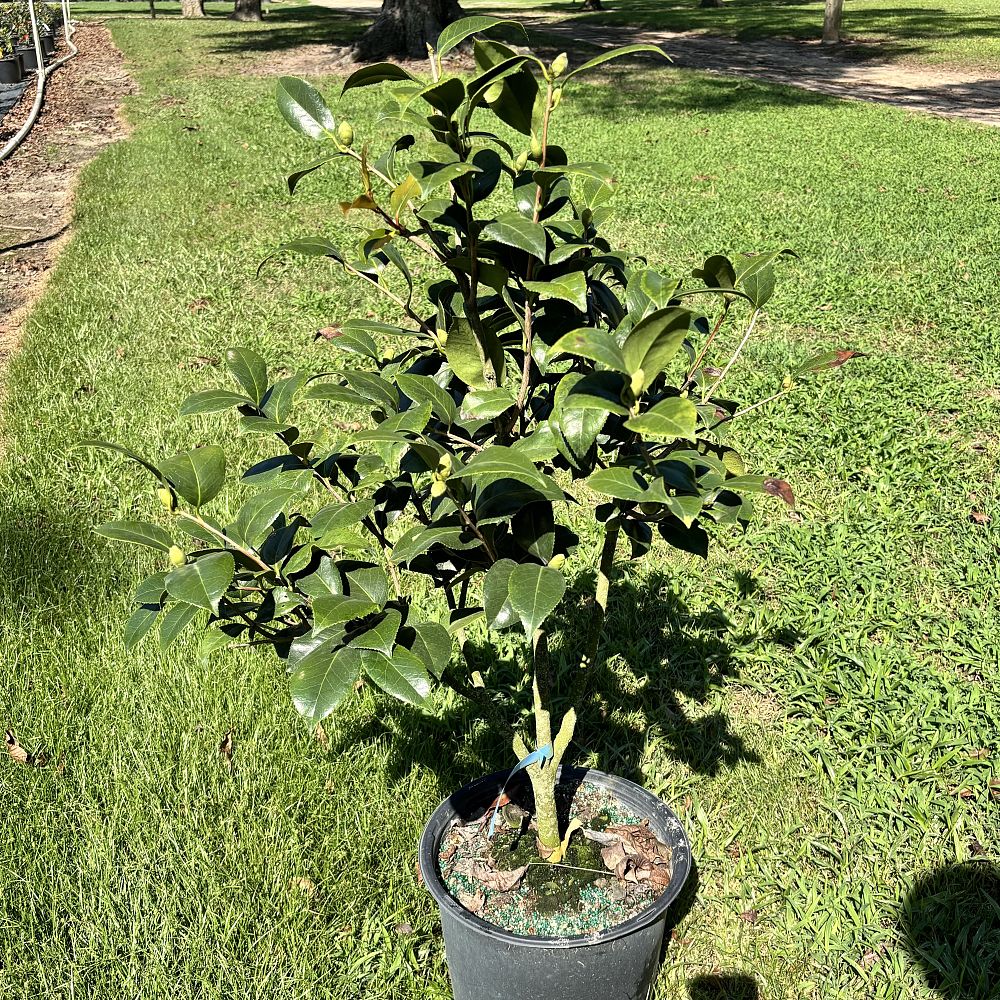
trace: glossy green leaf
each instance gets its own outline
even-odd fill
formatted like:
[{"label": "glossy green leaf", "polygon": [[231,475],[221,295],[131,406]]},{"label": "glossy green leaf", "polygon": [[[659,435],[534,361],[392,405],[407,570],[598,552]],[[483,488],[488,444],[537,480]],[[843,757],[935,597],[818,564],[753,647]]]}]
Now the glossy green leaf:
[{"label": "glossy green leaf", "polygon": [[94,528],[96,534],[112,539],[148,547],[163,552],[168,552],[173,543],[171,536],[162,527],[146,522],[120,520],[106,523]]},{"label": "glossy green leaf", "polygon": [[413,626],[415,635],[410,649],[421,661],[432,676],[440,678],[448,666],[452,652],[452,640],[447,630],[441,625],[435,622],[423,622]]},{"label": "glossy green leaf", "polygon": [[353,648],[378,651],[389,656],[395,643],[402,621],[400,612],[394,609],[387,611],[384,616],[377,624],[360,635],[351,639],[350,643]]},{"label": "glossy green leaf", "polygon": [[544,227],[516,213],[510,213],[500,217],[485,227],[482,232],[482,237],[519,249],[544,262],[547,249],[547,237]]},{"label": "glossy green leaf", "polygon": [[159,647],[163,651],[170,647],[184,629],[202,613],[201,609],[195,605],[182,602],[177,602],[168,607],[161,620],[159,634]]},{"label": "glossy green leaf", "polygon": [[531,487],[544,497],[553,500],[563,500],[563,492],[551,478],[538,470],[529,459],[508,447],[495,445],[487,448],[476,455],[465,468],[453,474],[453,478],[471,478],[476,484],[489,482],[502,478],[515,480]]},{"label": "glossy green leaf", "polygon": [[467,319],[457,316],[449,328],[444,350],[450,367],[455,374],[470,387],[484,389],[496,388],[503,378],[504,366],[504,352],[495,334],[485,329],[478,334]]},{"label": "glossy green leaf", "polygon": [[378,687],[395,698],[418,707],[423,706],[430,692],[431,682],[421,659],[411,651],[397,646],[393,651],[391,657],[380,652],[366,651],[362,657],[365,672]]},{"label": "glossy green leaf", "polygon": [[336,129],[336,122],[330,110],[317,90],[304,80],[294,77],[283,77],[278,80],[276,88],[276,97],[279,110],[292,129],[304,136],[316,140],[332,136]]},{"label": "glossy green leaf", "polygon": [[196,507],[200,507],[215,498],[225,483],[226,464],[225,453],[220,446],[210,445],[180,453],[164,460],[161,464],[162,474],[180,496]]},{"label": "glossy green leaf", "polygon": [[255,352],[245,348],[232,348],[226,351],[225,359],[227,367],[235,379],[255,404],[259,404],[268,388],[267,366],[263,358]]},{"label": "glossy green leaf", "polygon": [[451,395],[429,376],[401,374],[396,376],[396,384],[408,397],[418,403],[428,403],[435,416],[444,423],[449,425],[458,420],[458,408]]},{"label": "glossy green leaf", "polygon": [[549,356],[554,357],[561,353],[566,353],[592,360],[614,371],[621,372],[628,372],[628,365],[615,337],[607,330],[596,328],[580,328],[561,337],[550,349]]},{"label": "glossy green leaf", "polygon": [[273,488],[261,492],[248,499],[241,507],[237,514],[233,528],[238,540],[253,547],[257,546],[279,514],[295,499],[301,496],[301,491],[293,488]]},{"label": "glossy green leaf", "polygon": [[590,489],[599,494],[626,501],[643,502],[646,498],[647,484],[634,469],[618,466],[614,466],[609,468],[596,471],[587,479],[587,484]]},{"label": "glossy green leaf", "polygon": [[413,81],[417,79],[400,66],[393,63],[384,62],[376,64],[365,66],[351,74],[344,83],[342,90],[342,94],[349,90],[373,85],[387,81]]},{"label": "glossy green leaf", "polygon": [[655,311],[647,316],[630,331],[622,347],[622,352],[630,374],[635,374],[641,370],[644,374],[643,387],[648,386],[679,350],[697,318],[697,314],[681,307],[670,307]]},{"label": "glossy green leaf", "polygon": [[235,570],[234,558],[230,552],[218,552],[198,557],[191,562],[168,573],[165,579],[167,593],[177,600],[215,613],[218,609],[218,603],[232,582]]},{"label": "glossy green leaf", "polygon": [[523,281],[525,288],[545,298],[554,298],[566,301],[582,312],[587,312],[587,282],[583,273],[579,271],[574,271],[549,281]]},{"label": "glossy green leaf", "polygon": [[191,415],[216,412],[243,405],[252,405],[254,401],[245,395],[222,389],[209,389],[192,394],[187,397],[182,404],[179,411],[181,415]]},{"label": "glossy green leaf", "polygon": [[669,55],[660,46],[647,43],[637,43],[620,47],[600,54],[585,62],[577,68],[566,74],[565,79],[567,81],[578,75],[595,68],[609,61],[625,56],[642,53],[650,53],[659,55],[671,62]]},{"label": "glossy green leaf", "polygon": [[350,692],[361,674],[362,664],[361,652],[348,647],[334,648],[330,639],[321,642],[298,661],[290,677],[290,691],[295,708],[303,718],[314,724],[319,723],[331,713]]},{"label": "glossy green leaf", "polygon": [[445,55],[472,35],[486,31],[498,25],[512,25],[521,27],[516,21],[504,18],[481,15],[474,15],[458,19],[450,23],[441,31],[436,44],[436,51],[439,58]]},{"label": "glossy green leaf", "polygon": [[558,570],[534,564],[519,564],[511,571],[509,579],[509,597],[512,608],[519,618],[529,641],[560,602],[566,590],[565,578]]},{"label": "glossy green leaf", "polygon": [[672,397],[658,403],[645,412],[626,421],[625,426],[643,437],[659,441],[669,441],[681,438],[694,440],[697,421],[697,409],[694,402],[690,398]]},{"label": "glossy green leaf", "polygon": [[143,606],[134,611],[126,623],[124,629],[124,642],[126,649],[133,650],[138,643],[152,628],[161,613],[160,606]]},{"label": "glossy green leaf", "polygon": [[510,575],[518,564],[510,559],[500,559],[491,567],[483,579],[483,600],[486,623],[488,628],[502,630],[517,624],[518,620],[510,601],[509,590]]}]

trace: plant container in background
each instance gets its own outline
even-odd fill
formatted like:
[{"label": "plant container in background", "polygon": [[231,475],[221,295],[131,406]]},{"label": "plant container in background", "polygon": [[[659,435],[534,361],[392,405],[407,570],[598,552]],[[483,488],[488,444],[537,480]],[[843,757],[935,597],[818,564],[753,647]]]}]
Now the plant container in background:
[{"label": "plant container in background", "polygon": [[24,73],[35,72],[38,70],[38,63],[36,49],[32,46],[20,46],[16,49],[16,53],[20,58]]},{"label": "plant container in background", "polygon": [[18,53],[6,58],[0,59],[0,84],[5,85],[14,85],[20,83],[23,78],[24,72],[22,61]]},{"label": "plant container in background", "polygon": [[483,1000],[488,997],[541,1000],[646,1000],[659,966],[668,910],[682,889],[691,869],[690,843],[676,815],[655,796],[630,781],[595,770],[560,767],[559,784],[586,782],[611,793],[623,806],[648,823],[656,837],[671,848],[671,883],[646,909],[608,930],[586,935],[551,937],[519,935],[492,924],[465,909],[450,893],[441,875],[438,859],[442,838],[455,824],[471,822],[480,817],[498,795],[509,772],[499,772],[477,780],[454,793],[434,811],[423,833],[419,848],[419,866],[424,882],[440,909],[447,959],[455,1000]]}]

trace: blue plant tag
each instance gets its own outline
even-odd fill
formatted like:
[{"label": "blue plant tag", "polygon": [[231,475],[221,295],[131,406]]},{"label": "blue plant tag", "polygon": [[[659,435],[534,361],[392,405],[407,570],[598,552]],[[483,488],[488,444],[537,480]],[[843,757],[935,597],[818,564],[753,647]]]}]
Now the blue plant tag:
[{"label": "blue plant tag", "polygon": [[487,839],[491,839],[494,834],[500,804],[506,788],[512,777],[519,771],[533,764],[538,763],[543,767],[545,761],[550,760],[554,752],[551,744],[546,745],[533,751],[515,765],[505,781],[497,797],[487,834]]}]

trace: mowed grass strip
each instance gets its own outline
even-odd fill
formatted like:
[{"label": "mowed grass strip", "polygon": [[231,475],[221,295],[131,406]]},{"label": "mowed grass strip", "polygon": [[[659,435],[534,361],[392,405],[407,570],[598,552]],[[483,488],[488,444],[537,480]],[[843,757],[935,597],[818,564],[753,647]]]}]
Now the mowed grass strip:
[{"label": "mowed grass strip", "polygon": [[[752,470],[783,475],[796,488],[800,520],[766,504],[747,533],[723,533],[708,564],[670,552],[619,575],[597,703],[582,724],[576,758],[642,780],[684,813],[699,860],[698,890],[680,909],[657,997],[700,997],[720,981],[768,999],[934,997],[924,962],[914,958],[903,901],[917,880],[956,862],[997,860],[997,807],[988,790],[997,758],[997,441],[996,206],[1000,159],[993,131],[743,82],[658,71],[576,89],[556,132],[578,158],[611,160],[620,174],[618,233],[655,264],[682,275],[710,252],[793,247],[801,256],[781,268],[779,290],[732,390],[754,399],[780,384],[789,362],[830,346],[865,350],[870,356],[806,387],[785,406],[757,411],[739,431]],[[351,238],[335,202],[354,192],[349,171],[336,163],[288,197],[281,177],[313,154],[280,121],[271,99],[279,60],[313,32],[334,45],[358,29],[351,20],[312,13],[250,28],[225,22],[116,21],[113,32],[142,88],[125,109],[135,131],[88,167],[78,196],[74,234],[9,372],[3,416],[0,633],[4,720],[30,750],[43,740],[52,759],[48,767],[0,766],[0,807],[8,820],[0,860],[0,983],[4,997],[449,997],[437,916],[414,874],[415,844],[429,810],[456,785],[509,762],[508,742],[442,694],[435,715],[420,715],[363,688],[315,739],[293,714],[280,663],[245,650],[202,659],[192,641],[161,655],[151,640],[128,654],[120,634],[134,584],[149,560],[91,535],[93,523],[157,511],[151,484],[126,464],[75,447],[86,436],[126,441],[155,457],[195,443],[222,442],[247,456],[258,448],[223,417],[179,419],[175,408],[187,393],[225,380],[217,359],[234,342],[260,349],[274,368],[329,369],[335,356],[314,331],[355,315],[391,316],[384,305],[324,264],[273,264],[257,279],[256,264],[283,239],[312,233]],[[970,953],[936,949],[945,976],[989,975],[997,927],[982,916]],[[376,93],[358,92],[347,107],[360,141],[382,137]],[[584,586],[596,540],[585,538],[575,564]],[[231,766],[217,748],[230,729],[236,744]],[[943,927],[957,941],[971,910]],[[237,502],[237,485],[219,501],[221,516]],[[312,77],[332,98],[340,79]]]}]

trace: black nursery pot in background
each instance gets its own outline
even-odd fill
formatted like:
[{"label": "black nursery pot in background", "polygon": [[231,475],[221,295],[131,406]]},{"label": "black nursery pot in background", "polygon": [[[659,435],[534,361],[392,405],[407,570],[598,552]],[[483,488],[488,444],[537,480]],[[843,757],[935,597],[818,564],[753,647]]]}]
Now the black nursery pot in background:
[{"label": "black nursery pot in background", "polygon": [[40,35],[40,38],[44,57],[51,57],[55,54],[56,46],[54,37],[50,34]]},{"label": "black nursery pot in background", "polygon": [[17,54],[11,57],[0,59],[0,84],[7,85],[11,85],[19,83],[23,78],[23,68],[21,60]]},{"label": "black nursery pot in background", "polygon": [[28,72],[37,71],[38,67],[37,55],[34,46],[21,46],[17,48],[16,54],[20,57],[24,72]]},{"label": "black nursery pot in background", "polygon": [[605,932],[569,937],[519,936],[487,922],[462,907],[451,895],[442,879],[438,863],[440,841],[457,820],[466,822],[479,816],[498,794],[509,772],[497,772],[465,786],[440,805],[431,816],[420,841],[419,864],[424,882],[440,907],[446,954],[455,1000],[483,1000],[489,996],[517,1000],[646,1000],[658,969],[668,909],[681,890],[691,870],[690,843],[675,814],[655,796],[630,781],[594,770],[560,767],[560,781],[587,782],[607,790],[639,818],[648,819],[652,832],[673,851],[671,885],[644,911]]}]

